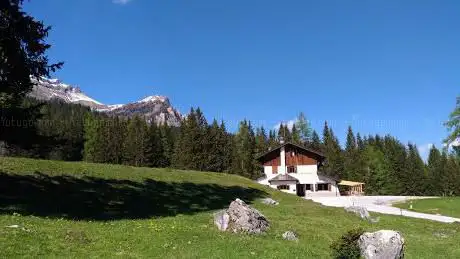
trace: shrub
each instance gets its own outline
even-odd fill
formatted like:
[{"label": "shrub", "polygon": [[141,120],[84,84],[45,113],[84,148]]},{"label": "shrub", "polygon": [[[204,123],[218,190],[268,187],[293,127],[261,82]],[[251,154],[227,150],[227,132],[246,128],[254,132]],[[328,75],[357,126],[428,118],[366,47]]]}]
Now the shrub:
[{"label": "shrub", "polygon": [[358,240],[360,236],[364,233],[364,230],[360,228],[356,228],[349,231],[341,236],[341,238],[335,241],[331,245],[332,253],[332,257],[338,259],[357,259],[361,258],[360,254],[360,250],[358,244]]}]

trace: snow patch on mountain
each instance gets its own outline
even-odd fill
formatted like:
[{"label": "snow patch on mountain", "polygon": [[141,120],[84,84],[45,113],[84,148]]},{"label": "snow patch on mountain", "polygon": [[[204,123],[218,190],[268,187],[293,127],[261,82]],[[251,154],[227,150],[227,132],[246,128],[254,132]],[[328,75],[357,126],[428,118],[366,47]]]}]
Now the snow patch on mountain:
[{"label": "snow patch on mountain", "polygon": [[169,99],[165,96],[156,95],[150,96],[149,96],[137,102],[153,102],[157,101],[162,102],[167,102],[168,100]]}]

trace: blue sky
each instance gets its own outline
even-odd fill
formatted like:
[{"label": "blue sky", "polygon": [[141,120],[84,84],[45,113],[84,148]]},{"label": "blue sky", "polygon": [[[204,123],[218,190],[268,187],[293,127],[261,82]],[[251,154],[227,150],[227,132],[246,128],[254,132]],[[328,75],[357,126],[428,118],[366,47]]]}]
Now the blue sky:
[{"label": "blue sky", "polygon": [[26,10],[53,27],[49,40],[53,47],[49,53],[50,59],[65,61],[65,67],[55,75],[67,83],[78,85],[91,97],[108,104],[124,103],[137,100],[149,95],[159,94],[169,96],[173,105],[183,112],[187,112],[191,106],[200,106],[208,118],[224,119],[231,130],[235,129],[238,121],[245,118],[271,129],[280,121],[290,121],[302,110],[312,122],[313,127],[320,132],[324,121],[328,120],[337,135],[343,142],[348,124],[363,134],[392,134],[405,142],[412,141],[423,151],[431,142],[439,145],[446,132],[442,124],[454,106],[456,95],[460,94],[460,14],[460,1],[454,0],[384,0],[349,1],[337,0],[316,1],[206,0],[183,1],[169,0],[33,0],[25,5]]}]

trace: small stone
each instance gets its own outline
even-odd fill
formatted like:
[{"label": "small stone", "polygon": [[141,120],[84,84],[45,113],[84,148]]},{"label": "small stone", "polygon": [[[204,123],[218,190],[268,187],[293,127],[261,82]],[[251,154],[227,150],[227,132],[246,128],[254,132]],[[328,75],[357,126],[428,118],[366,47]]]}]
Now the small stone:
[{"label": "small stone", "polygon": [[5,227],[12,228],[19,228],[19,225],[10,225],[8,226]]},{"label": "small stone", "polygon": [[283,238],[283,239],[291,241],[298,241],[298,237],[297,234],[292,231],[288,231],[284,232],[282,236]]},{"label": "small stone", "polygon": [[225,231],[227,230],[230,218],[228,214],[225,210],[221,210],[214,214],[214,223],[218,228],[221,231]]},{"label": "small stone", "polygon": [[265,198],[260,201],[264,204],[271,205],[279,205],[279,202],[276,201],[270,198]]},{"label": "small stone", "polygon": [[449,235],[445,233],[441,232],[436,232],[432,234],[435,236],[441,238],[447,238]]},{"label": "small stone", "polygon": [[351,212],[361,217],[360,218],[367,220],[372,223],[377,223],[379,220],[379,218],[372,218],[369,213],[367,209],[365,207],[357,206],[349,206],[344,208],[347,212]]}]

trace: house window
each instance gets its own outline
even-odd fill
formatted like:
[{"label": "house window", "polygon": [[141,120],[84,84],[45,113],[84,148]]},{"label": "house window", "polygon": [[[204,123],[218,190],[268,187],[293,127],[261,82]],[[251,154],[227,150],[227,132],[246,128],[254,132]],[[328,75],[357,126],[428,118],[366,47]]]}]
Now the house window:
[{"label": "house window", "polygon": [[277,188],[279,190],[289,190],[289,188],[290,190],[289,185],[278,185]]},{"label": "house window", "polygon": [[306,184],[305,187],[306,185],[305,190],[307,190],[311,191],[312,190],[311,185],[312,184]]},{"label": "house window", "polygon": [[322,184],[317,184],[317,190],[320,191],[328,191],[329,189],[329,184],[327,183],[320,183]]},{"label": "house window", "polygon": [[297,166],[288,166],[287,169],[288,173],[296,173],[297,172],[296,167]]}]

